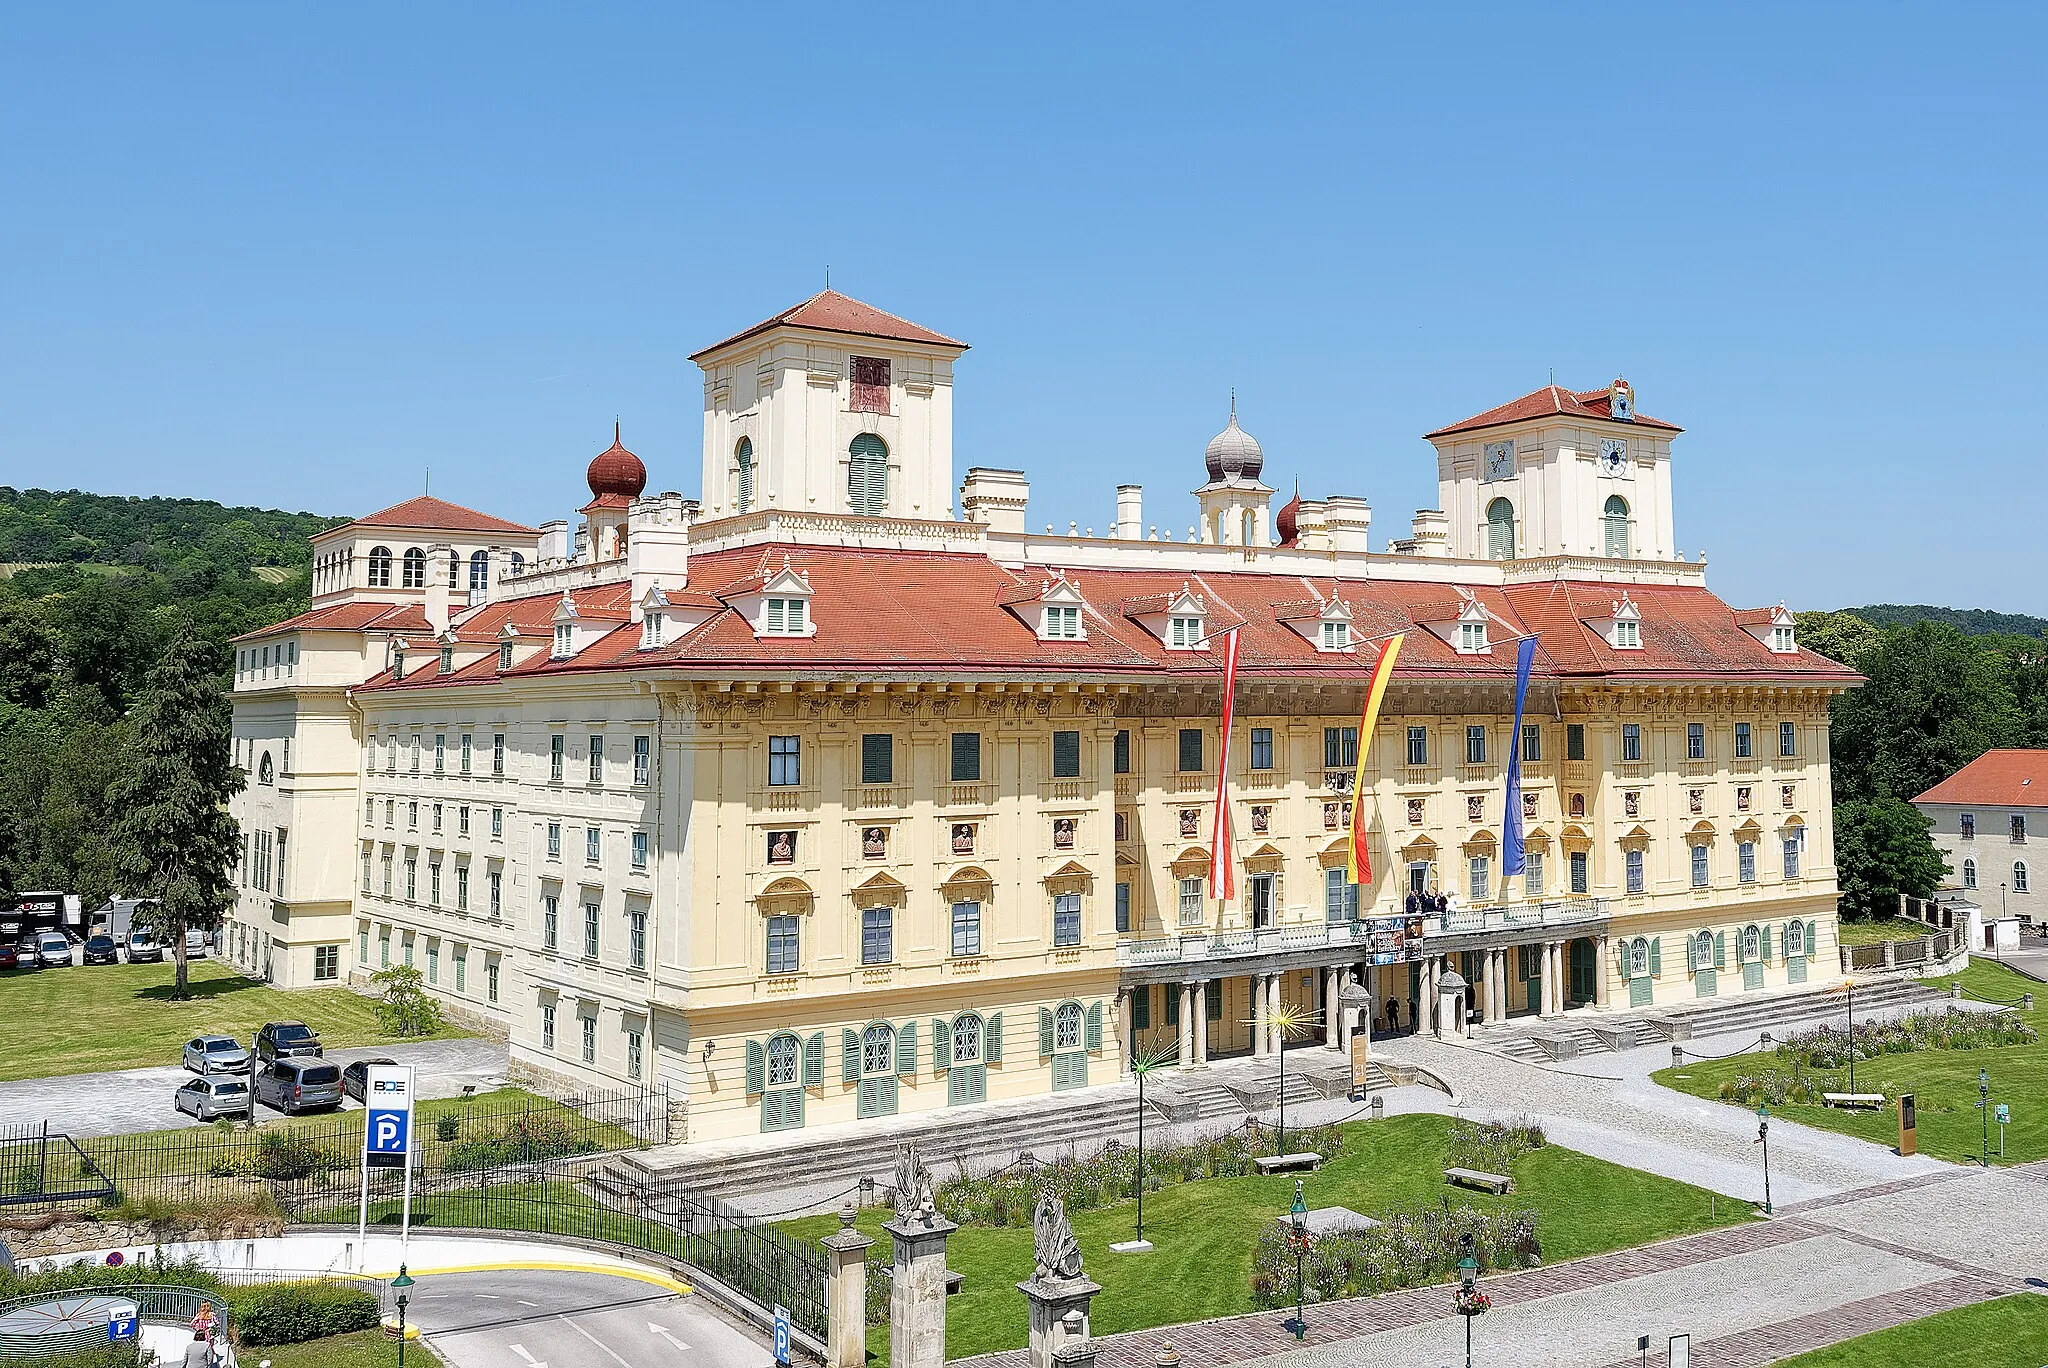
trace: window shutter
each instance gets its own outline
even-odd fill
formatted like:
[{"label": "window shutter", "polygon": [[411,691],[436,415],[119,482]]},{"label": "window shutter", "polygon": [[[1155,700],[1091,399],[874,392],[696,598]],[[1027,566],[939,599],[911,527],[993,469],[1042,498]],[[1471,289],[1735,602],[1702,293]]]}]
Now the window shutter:
[{"label": "window shutter", "polygon": [[849,1029],[842,1029],[842,1081],[846,1083],[857,1083],[862,1074],[862,1040],[859,1032]]},{"label": "window shutter", "polygon": [[1714,964],[1717,969],[1725,967],[1726,961],[1726,941],[1725,932],[1716,931],[1714,935]]},{"label": "window shutter", "polygon": [[1084,1048],[1090,1052],[1099,1052],[1102,1048],[1103,1026],[1102,1004],[1098,1001],[1087,1008],[1084,1026]]},{"label": "window shutter", "polygon": [[1761,960],[1768,963],[1772,957],[1772,927],[1767,924],[1762,928],[1761,937]]},{"label": "window shutter", "polygon": [[824,1079],[823,1051],[824,1047],[824,1034],[819,1032],[810,1037],[804,1044],[803,1061],[803,1084],[808,1087],[822,1086]]},{"label": "window shutter", "polygon": [[1133,989],[1131,1026],[1136,1030],[1150,1029],[1151,1005],[1150,984],[1139,984]]},{"label": "window shutter", "polygon": [[765,1090],[765,1047],[760,1041],[750,1040],[746,1042],[746,1091],[750,1094],[759,1094]]},{"label": "window shutter", "polygon": [[1816,956],[1817,934],[1817,921],[1808,921],[1806,925],[1806,939],[1805,952],[1806,958],[1810,960]]},{"label": "window shutter", "polygon": [[931,1023],[933,1038],[933,1066],[935,1071],[946,1070],[951,1067],[951,1030],[949,1024],[942,1019],[934,1018]]},{"label": "window shutter", "polygon": [[986,1062],[1000,1064],[1003,1060],[1003,1020],[1001,1012],[988,1017],[984,1024],[984,1058]]},{"label": "window shutter", "polygon": [[[1685,942],[1687,950],[1687,972],[1694,972],[1699,968],[1697,952],[1697,938],[1688,934]],[[1526,978],[1526,968],[1524,974]]]},{"label": "window shutter", "polygon": [[1039,1011],[1039,1049],[1041,1057],[1053,1055],[1054,1032],[1053,1013],[1049,1008],[1041,1007]]},{"label": "window shutter", "polygon": [[1661,937],[1653,937],[1650,942],[1649,953],[1649,967],[1651,976],[1655,977],[1661,975]]},{"label": "window shutter", "polygon": [[1632,962],[1629,943],[1625,940],[1617,943],[1617,969],[1622,980],[1626,981],[1631,978]]},{"label": "window shutter", "polygon": [[898,1028],[896,1040],[897,1074],[912,1078],[917,1074],[917,1057],[916,1022],[909,1022]]}]

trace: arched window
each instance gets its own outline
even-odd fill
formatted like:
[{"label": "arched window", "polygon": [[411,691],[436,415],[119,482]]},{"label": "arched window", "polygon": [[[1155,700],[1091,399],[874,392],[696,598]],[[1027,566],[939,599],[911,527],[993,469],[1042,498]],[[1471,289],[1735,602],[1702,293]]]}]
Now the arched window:
[{"label": "arched window", "polygon": [[510,553],[508,573],[512,575],[517,575],[523,573],[525,568],[525,560],[523,554],[515,551]]},{"label": "arched window", "polygon": [[447,587],[451,590],[459,589],[461,558],[459,553],[451,549],[448,554],[448,570]]},{"label": "arched window", "polygon": [[1742,935],[1742,957],[1745,962],[1753,962],[1761,959],[1761,937],[1760,928],[1754,923],[1744,928]]},{"label": "arched window", "polygon": [[402,587],[410,589],[424,588],[426,574],[426,554],[419,548],[413,546],[404,553],[402,565]]},{"label": "arched window", "polygon": [[2022,893],[2028,892],[2028,874],[2027,865],[2022,861],[2016,861],[2013,866],[2012,875],[2012,891]]},{"label": "arched window", "polygon": [[955,1066],[972,1065],[982,1062],[982,1042],[983,1024],[980,1017],[972,1013],[964,1013],[954,1019],[952,1026],[951,1063]]},{"label": "arched window", "polygon": [[737,480],[736,513],[744,514],[750,509],[754,495],[754,458],[751,440],[743,436],[736,448]]},{"label": "arched window", "polygon": [[260,757],[258,767],[258,783],[265,785],[273,784],[273,762],[269,752],[265,751]]},{"label": "arched window", "polygon": [[368,561],[368,583],[370,587],[387,588],[391,585],[392,553],[387,546],[377,546],[370,549]]},{"label": "arched window", "polygon": [[1962,866],[1962,884],[1965,889],[1974,889],[1978,886],[1976,861],[1972,859],[1965,859]]},{"label": "arched window", "polygon": [[1515,558],[1515,526],[1513,505],[1505,498],[1495,498],[1487,506],[1487,554],[1490,559],[1510,560]]},{"label": "arched window", "polygon": [[895,1068],[895,1032],[887,1023],[874,1023],[865,1028],[862,1043],[862,1076],[872,1077],[893,1075]]},{"label": "arched window", "polygon": [[771,1038],[767,1048],[765,1078],[766,1087],[772,1090],[798,1086],[800,1046],[796,1035],[784,1033]]},{"label": "arched window", "polygon": [[486,589],[489,581],[489,561],[488,552],[484,550],[477,550],[469,557],[469,587],[472,591]]},{"label": "arched window", "polygon": [[1605,546],[1605,556],[1612,558],[1628,558],[1630,554],[1629,508],[1625,499],[1619,495],[1612,495],[1605,502],[1603,513]]},{"label": "arched window", "polygon": [[875,434],[863,433],[855,437],[849,447],[848,487],[849,511],[858,514],[879,515],[887,509],[888,452],[885,443]]},{"label": "arched window", "polygon": [[1710,968],[1714,966],[1713,939],[1711,931],[1701,930],[1694,939],[1694,960],[1696,967],[1703,969]]},{"label": "arched window", "polygon": [[1645,975],[1649,970],[1649,943],[1646,938],[1638,937],[1631,942],[1629,949],[1631,977]]},{"label": "arched window", "polygon": [[1805,953],[1805,923],[1796,919],[1786,924],[1785,937],[1785,945],[1787,957],[1802,957]]},{"label": "arched window", "polygon": [[1078,1003],[1070,1002],[1061,1005],[1055,1014],[1054,1046],[1056,1051],[1076,1051],[1082,1048],[1083,1012]]}]

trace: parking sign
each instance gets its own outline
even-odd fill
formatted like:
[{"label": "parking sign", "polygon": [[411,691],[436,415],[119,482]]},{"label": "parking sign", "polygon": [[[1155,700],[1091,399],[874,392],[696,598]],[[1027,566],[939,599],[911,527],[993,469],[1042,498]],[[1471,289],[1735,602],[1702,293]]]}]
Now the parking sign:
[{"label": "parking sign", "polygon": [[778,1305],[773,1308],[774,1320],[774,1355],[776,1363],[786,1368],[790,1361],[790,1314],[787,1308]]},{"label": "parking sign", "polygon": [[139,1333],[139,1309],[134,1303],[117,1303],[108,1309],[108,1339],[113,1342],[135,1341]]},{"label": "parking sign", "polygon": [[364,1097],[366,1107],[364,1137],[364,1162],[366,1167],[403,1167],[410,1152],[411,1123],[413,1108],[413,1069],[404,1065],[371,1065],[366,1073]]}]

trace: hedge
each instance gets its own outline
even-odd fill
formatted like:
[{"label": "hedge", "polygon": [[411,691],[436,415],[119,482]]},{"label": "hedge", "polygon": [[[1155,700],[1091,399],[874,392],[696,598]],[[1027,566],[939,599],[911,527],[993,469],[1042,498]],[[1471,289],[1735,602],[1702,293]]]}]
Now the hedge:
[{"label": "hedge", "polygon": [[297,1343],[377,1327],[382,1311],[377,1296],[363,1289],[329,1283],[311,1282],[254,1287],[234,1291],[231,1302],[241,1342],[251,1346]]}]

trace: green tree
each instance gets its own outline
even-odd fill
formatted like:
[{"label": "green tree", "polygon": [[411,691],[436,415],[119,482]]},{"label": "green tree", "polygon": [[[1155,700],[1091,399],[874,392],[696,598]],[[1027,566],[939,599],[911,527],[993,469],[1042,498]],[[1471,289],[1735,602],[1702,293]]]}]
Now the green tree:
[{"label": "green tree", "polygon": [[370,982],[382,995],[377,1011],[380,1022],[387,1031],[400,1036],[430,1035],[439,1031],[444,1023],[441,1004],[423,990],[421,973],[412,966],[400,964],[382,969],[371,976]]},{"label": "green tree", "polygon": [[58,635],[32,603],[0,599],[0,699],[24,708],[39,709],[47,705],[58,684]]},{"label": "green tree", "polygon": [[156,899],[148,920],[173,949],[176,970],[174,997],[188,996],[187,929],[212,930],[234,899],[232,872],[240,850],[239,832],[225,805],[246,784],[246,776],[231,762],[231,704],[213,680],[213,646],[190,636],[171,645],[148,674],[131,719],[137,736],[132,761],[113,788],[113,806],[118,815],[114,860],[131,896]]},{"label": "green tree", "polygon": [[1945,624],[1920,622],[1886,631],[1857,666],[1870,682],[1838,698],[1831,712],[1836,800],[1859,801],[1886,795],[1909,800],[1993,747],[2012,744],[2024,727],[2005,655]]},{"label": "green tree", "polygon": [[1888,795],[1865,801],[1840,803],[1835,807],[1835,843],[1841,910],[1853,917],[1882,917],[1894,914],[1901,894],[1923,899],[1930,895],[1950,869],[1929,838],[1929,822],[1910,803]]},{"label": "green tree", "polygon": [[1806,611],[1795,614],[1799,645],[1854,669],[1860,669],[1863,658],[1877,643],[1881,635],[1879,628],[1849,612]]}]

